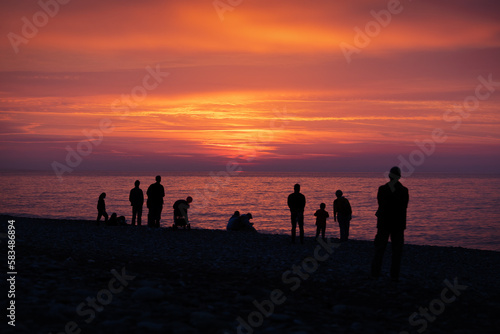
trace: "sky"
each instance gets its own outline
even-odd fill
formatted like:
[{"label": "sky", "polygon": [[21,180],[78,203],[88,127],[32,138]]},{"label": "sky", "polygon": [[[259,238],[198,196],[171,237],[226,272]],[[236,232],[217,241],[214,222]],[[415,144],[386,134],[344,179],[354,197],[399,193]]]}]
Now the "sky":
[{"label": "sky", "polygon": [[243,171],[382,172],[398,164],[408,176],[415,172],[448,172],[491,173],[500,171],[500,2],[493,0],[334,1],[212,0],[173,1],[161,0],[134,1],[130,0],[59,0],[23,1],[3,0],[0,5],[0,170],[51,170],[58,175],[86,170],[177,171],[222,171],[235,164]]}]

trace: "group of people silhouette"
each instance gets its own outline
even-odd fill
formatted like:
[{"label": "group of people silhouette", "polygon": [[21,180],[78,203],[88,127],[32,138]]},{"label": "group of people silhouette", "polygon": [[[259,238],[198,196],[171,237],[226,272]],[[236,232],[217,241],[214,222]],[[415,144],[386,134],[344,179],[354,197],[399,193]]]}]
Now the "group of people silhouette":
[{"label": "group of people silhouette", "polygon": [[[156,182],[150,185],[146,193],[147,197],[146,205],[149,210],[147,223],[148,227],[156,228],[160,227],[161,214],[163,210],[165,191],[161,181],[161,177],[159,174],[155,179]],[[143,191],[140,187],[140,180],[135,180],[134,187],[130,190],[129,199],[132,209],[132,218],[131,225],[142,226],[142,214],[144,202],[144,195]],[[188,210],[192,201],[192,197],[188,196],[186,200],[180,199],[173,204],[174,220],[173,229],[180,227],[190,229],[188,214]],[[114,212],[109,220],[106,210],[105,203],[106,193],[102,193],[99,197],[97,207],[98,212],[97,221],[98,225],[103,216],[105,225],[127,225],[124,216],[117,217]]]},{"label": "group of people silhouette", "polygon": [[234,213],[229,220],[227,224],[226,229],[229,231],[245,231],[256,232],[255,228],[253,227],[253,223],[249,222],[253,217],[251,213],[249,213],[241,215],[239,211],[235,211]]},{"label": "group of people silhouette", "polygon": [[[399,277],[403,245],[409,195],[408,189],[399,182],[401,171],[399,167],[392,167],[389,174],[389,182],[379,187],[377,195],[378,209],[375,214],[377,218],[377,233],[374,240],[375,252],[371,267],[371,276],[380,277],[383,258],[389,238],[391,238],[392,252],[392,259],[390,275],[393,280],[397,281]],[[306,198],[300,191],[300,185],[295,183],[293,192],[288,197],[287,202],[291,216],[291,241],[295,244],[297,224],[299,229],[300,244],[304,244],[304,211],[306,203]],[[148,227],[159,228],[164,203],[165,191],[161,181],[161,176],[157,175],[155,183],[151,184],[147,191]],[[337,190],[335,194],[337,198],[333,202],[333,218],[339,225],[341,243],[348,241],[350,224],[352,217],[352,210],[349,200],[343,196],[342,190]],[[132,225],[141,225],[142,212],[144,201],[143,191],[139,187],[141,181],[135,180],[135,186],[130,192],[129,198],[132,208]],[[190,229],[188,210],[193,199],[189,196],[184,200],[177,200],[173,205],[174,212],[173,225],[174,229],[181,227]],[[253,218],[251,213],[240,215],[240,211],[235,211],[233,215],[229,220],[226,229],[232,231],[255,231],[253,224],[249,220]],[[103,216],[107,225],[126,225],[124,216],[117,217],[114,212],[109,220],[106,212],[105,203],[106,194],[102,193],[99,197],[97,207],[98,213],[97,224]],[[325,203],[321,203],[319,209],[313,214],[316,218],[316,240],[321,236],[325,240],[326,221],[329,216]]]},{"label": "group of people silhouette", "polygon": [[[371,267],[371,275],[375,278],[380,277],[384,253],[390,236],[392,248],[392,258],[390,274],[392,280],[397,281],[399,277],[406,224],[407,209],[409,200],[409,191],[398,181],[401,177],[401,171],[399,167],[392,167],[389,174],[389,182],[379,187],[377,195],[378,209],[375,214],[377,218],[377,233],[374,240],[375,252]],[[288,205],[291,216],[291,233],[292,243],[295,243],[297,224],[299,228],[301,245],[304,243],[304,211],[306,203],[306,198],[300,191],[300,184],[295,184],[293,193],[288,196]],[[333,213],[334,221],[338,222],[340,230],[340,242],[348,241],[350,223],[352,216],[352,209],[350,203],[341,190],[337,190],[335,194],[337,198],[333,202]],[[321,235],[323,240],[325,240],[326,221],[329,216],[325,203],[321,203],[319,208],[314,214],[316,218],[316,240]]]},{"label": "group of people silhouette", "polygon": [[[301,245],[304,243],[304,211],[306,203],[305,196],[300,191],[300,184],[294,184],[294,192],[288,196],[288,206],[291,212],[292,238],[292,243],[295,243],[296,235],[296,228],[298,224]],[[352,209],[349,200],[343,196],[343,192],[337,189],[336,194],[337,199],[334,200],[333,205],[333,213],[334,221],[339,223],[340,231],[340,241],[345,243],[348,239],[350,222],[352,218]],[[316,217],[316,238],[318,238],[320,234],[325,241],[326,222],[329,217],[329,214],[326,210],[326,203],[321,203],[319,208],[314,214]]]}]

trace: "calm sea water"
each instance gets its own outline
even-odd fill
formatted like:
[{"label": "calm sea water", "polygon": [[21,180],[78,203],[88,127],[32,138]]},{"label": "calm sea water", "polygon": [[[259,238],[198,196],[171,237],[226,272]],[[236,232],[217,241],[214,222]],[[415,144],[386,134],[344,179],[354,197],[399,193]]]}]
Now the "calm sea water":
[{"label": "calm sea water", "polygon": [[[288,234],[290,229],[287,195],[292,192],[294,183],[301,183],[301,192],[306,196],[305,227],[306,235],[313,236],[315,232],[315,222],[313,214],[321,202],[326,203],[330,215],[335,191],[341,188],[353,207],[353,218],[351,222],[350,237],[355,239],[372,240],[376,232],[376,218],[374,214],[377,208],[376,195],[378,186],[386,182],[382,174],[366,173],[337,174],[333,173],[243,173],[226,178],[215,179],[208,173],[161,173],[166,192],[164,211],[162,215],[162,225],[167,226],[172,224],[172,205],[176,200],[191,195],[194,199],[190,213],[190,221],[193,227],[216,229],[224,229],[229,218],[236,209],[243,213],[252,212],[254,225],[260,232]],[[406,242],[423,245],[456,246],[500,251],[500,175],[415,174],[401,182],[409,188],[410,194]],[[144,192],[154,180],[155,173],[148,174],[92,172],[67,174],[61,183],[51,172],[8,172],[1,174],[0,213],[34,217],[95,219],[97,214],[96,205],[100,192],[107,192],[106,203],[108,214],[115,213],[126,216],[129,223],[131,218],[131,208],[128,201],[128,194],[135,180],[139,179]],[[334,237],[339,235],[338,226],[330,219],[327,225],[327,234]],[[145,207],[144,218],[148,213]]]}]

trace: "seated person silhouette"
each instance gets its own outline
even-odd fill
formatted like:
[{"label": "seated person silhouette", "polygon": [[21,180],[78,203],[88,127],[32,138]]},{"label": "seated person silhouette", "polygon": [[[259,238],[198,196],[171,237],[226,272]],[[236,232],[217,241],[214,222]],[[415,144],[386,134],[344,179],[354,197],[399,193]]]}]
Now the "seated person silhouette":
[{"label": "seated person silhouette", "polygon": [[128,226],[128,224],[127,224],[124,216],[120,216],[118,217],[116,213],[112,213],[112,214],[107,223],[108,226]]},{"label": "seated person silhouette", "polygon": [[233,215],[229,220],[226,229],[229,231],[239,231],[256,232],[255,228],[252,226],[255,225],[249,221],[253,218],[253,217],[251,213],[249,213],[242,215],[239,214],[239,211],[235,211]]},{"label": "seated person silhouette", "polygon": [[188,230],[190,229],[190,225],[188,217],[188,210],[190,206],[190,204],[193,200],[191,196],[188,196],[185,201],[181,199],[176,201],[173,206],[174,211],[173,215],[174,220],[173,229],[177,229],[179,227],[187,228]]},{"label": "seated person silhouette", "polygon": [[239,211],[235,211],[234,213],[228,221],[226,228],[229,232],[229,230],[233,230],[239,222],[240,214],[240,212]]}]

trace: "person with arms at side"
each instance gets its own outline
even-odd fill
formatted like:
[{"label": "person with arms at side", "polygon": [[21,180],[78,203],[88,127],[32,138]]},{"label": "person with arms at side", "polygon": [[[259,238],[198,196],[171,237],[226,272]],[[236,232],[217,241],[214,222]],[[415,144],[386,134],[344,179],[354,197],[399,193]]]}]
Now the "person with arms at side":
[{"label": "person with arms at side", "polygon": [[404,231],[406,227],[407,210],[409,199],[409,193],[407,188],[402,185],[399,181],[401,177],[401,171],[399,167],[394,167],[390,169],[389,177],[390,181],[384,185],[379,187],[377,197],[378,205],[378,209],[376,213],[377,219],[377,232],[374,243],[375,245],[375,252],[371,268],[371,273],[372,277],[377,278],[380,276],[384,253],[390,236],[391,239],[392,249],[392,259],[390,273],[391,278],[394,282],[399,280],[402,253],[404,242]]},{"label": "person with arms at side", "polygon": [[106,193],[102,192],[104,193],[101,193],[98,199],[97,210],[98,210],[98,214],[96,222],[98,225],[100,222],[101,217],[104,217],[105,221],[104,221],[106,225],[108,221],[108,215],[106,211],[104,198],[105,200],[106,196]]},{"label": "person with arms at side", "polygon": [[335,199],[333,203],[334,217],[334,221],[338,222],[340,230],[340,242],[347,242],[348,240],[350,224],[350,221],[352,217],[352,209],[350,204],[347,198],[343,197],[343,193],[340,189],[335,192],[337,199]]},{"label": "person with arms at side", "polygon": [[295,183],[294,188],[294,192],[289,195],[287,203],[290,210],[291,216],[291,221],[292,227],[291,231],[292,237],[292,243],[295,243],[296,233],[296,228],[297,224],[299,225],[300,235],[300,241],[302,245],[304,242],[304,227],[303,229],[304,221],[304,210],[306,203],[306,199],[304,195],[300,191],[300,185]]},{"label": "person with arms at side", "polygon": [[321,232],[322,238],[325,242],[326,241],[325,236],[326,227],[326,223],[327,219],[329,216],[328,212],[325,210],[326,206],[325,202],[320,204],[320,209],[315,212],[313,216],[316,216],[316,227],[317,225],[316,234],[316,238],[317,240]]},{"label": "person with arms at side", "polygon": [[135,182],[135,187],[130,191],[129,198],[132,208],[132,220],[131,225],[135,225],[136,221],[136,217],[137,219],[137,226],[141,226],[142,211],[143,207],[144,199],[144,195],[142,189],[139,188],[140,182],[141,181],[137,180]]},{"label": "person with arms at side", "polygon": [[161,214],[163,206],[165,194],[164,188],[161,184],[161,177],[159,174],[156,178],[156,182],[150,185],[147,191],[147,195],[148,197],[147,202],[147,206],[149,210],[148,219],[148,226],[158,228],[160,227]]}]

